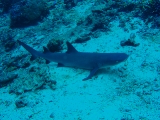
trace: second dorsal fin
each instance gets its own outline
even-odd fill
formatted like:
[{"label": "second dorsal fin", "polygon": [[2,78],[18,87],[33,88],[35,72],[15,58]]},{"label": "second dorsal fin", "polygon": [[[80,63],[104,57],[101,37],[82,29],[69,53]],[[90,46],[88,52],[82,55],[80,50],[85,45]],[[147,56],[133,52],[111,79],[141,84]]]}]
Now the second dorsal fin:
[{"label": "second dorsal fin", "polygon": [[[43,53],[45,54],[50,52],[47,48],[43,46],[43,51],[44,49]],[[46,64],[49,64],[50,62],[50,61],[46,59]]]},{"label": "second dorsal fin", "polygon": [[67,42],[67,45],[68,49],[66,53],[74,53],[79,52],[70,44],[72,43]]},{"label": "second dorsal fin", "polygon": [[50,52],[47,48],[43,46],[43,51],[44,49],[43,53],[47,53]]}]

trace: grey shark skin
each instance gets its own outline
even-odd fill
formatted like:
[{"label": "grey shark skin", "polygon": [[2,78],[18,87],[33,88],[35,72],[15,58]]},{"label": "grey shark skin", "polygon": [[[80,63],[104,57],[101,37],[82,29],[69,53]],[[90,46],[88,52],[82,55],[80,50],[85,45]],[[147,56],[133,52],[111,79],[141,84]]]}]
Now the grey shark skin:
[{"label": "grey shark skin", "polygon": [[91,71],[90,72],[89,76],[83,79],[83,81],[93,78],[91,77],[96,73],[98,69],[108,66],[112,66],[120,63],[124,61],[129,57],[127,54],[123,53],[94,53],[82,52],[78,52],[68,41],[67,44],[68,49],[66,53],[51,53],[46,47],[42,47],[44,48],[44,52],[43,53],[35,50],[29,46],[24,43],[20,41],[18,41],[19,44],[23,46],[26,50],[32,54],[31,60],[36,59],[34,58],[40,57],[46,59],[46,61],[51,62],[56,62],[58,63],[58,67],[75,67],[83,69],[87,69]]}]

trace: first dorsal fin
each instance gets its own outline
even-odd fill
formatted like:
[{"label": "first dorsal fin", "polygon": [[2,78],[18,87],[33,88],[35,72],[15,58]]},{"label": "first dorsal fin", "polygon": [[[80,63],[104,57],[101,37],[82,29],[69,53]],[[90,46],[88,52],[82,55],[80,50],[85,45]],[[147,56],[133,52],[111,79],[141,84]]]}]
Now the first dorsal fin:
[{"label": "first dorsal fin", "polygon": [[66,53],[74,53],[79,52],[70,44],[72,43],[67,42],[67,45],[68,49]]}]

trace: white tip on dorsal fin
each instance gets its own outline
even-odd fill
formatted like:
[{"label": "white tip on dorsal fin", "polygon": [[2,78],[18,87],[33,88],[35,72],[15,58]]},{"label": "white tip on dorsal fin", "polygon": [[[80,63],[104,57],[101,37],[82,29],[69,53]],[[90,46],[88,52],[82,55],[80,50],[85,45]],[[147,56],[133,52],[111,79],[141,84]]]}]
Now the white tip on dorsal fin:
[{"label": "white tip on dorsal fin", "polygon": [[74,53],[79,52],[70,44],[72,43],[67,42],[67,45],[68,49],[66,53]]}]

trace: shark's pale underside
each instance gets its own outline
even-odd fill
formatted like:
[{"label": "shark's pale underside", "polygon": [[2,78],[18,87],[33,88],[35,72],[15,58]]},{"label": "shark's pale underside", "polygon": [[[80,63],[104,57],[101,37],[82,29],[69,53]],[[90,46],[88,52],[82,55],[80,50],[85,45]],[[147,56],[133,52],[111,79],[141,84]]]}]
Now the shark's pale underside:
[{"label": "shark's pale underside", "polygon": [[82,52],[78,52],[68,41],[67,44],[68,49],[66,53],[53,53],[49,51],[46,47],[42,47],[44,48],[44,52],[40,52],[35,50],[29,46],[24,43],[20,41],[17,42],[24,47],[27,51],[31,53],[32,57],[31,58],[32,60],[38,57],[40,57],[46,59],[46,61],[51,62],[56,62],[58,63],[58,67],[75,67],[83,69],[87,69],[91,71],[90,72],[89,76],[83,79],[83,80],[87,80],[92,78],[92,76],[96,73],[98,69],[108,66],[112,66],[120,63],[124,61],[128,58],[128,55],[124,53],[94,53]]}]

